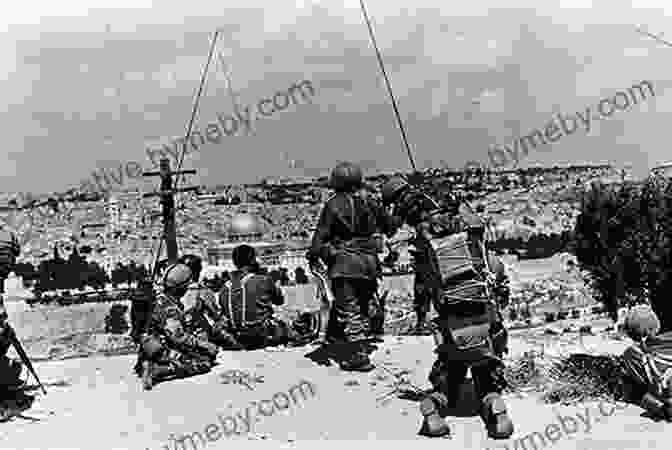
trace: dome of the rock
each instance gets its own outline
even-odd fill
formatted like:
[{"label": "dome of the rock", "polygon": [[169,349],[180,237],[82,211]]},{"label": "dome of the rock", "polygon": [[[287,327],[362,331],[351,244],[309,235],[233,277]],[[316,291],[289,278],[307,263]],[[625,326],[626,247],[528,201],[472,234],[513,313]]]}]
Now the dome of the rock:
[{"label": "dome of the rock", "polygon": [[240,214],[233,217],[228,228],[228,238],[231,240],[237,240],[260,239],[264,231],[263,225],[259,219],[250,214]]}]

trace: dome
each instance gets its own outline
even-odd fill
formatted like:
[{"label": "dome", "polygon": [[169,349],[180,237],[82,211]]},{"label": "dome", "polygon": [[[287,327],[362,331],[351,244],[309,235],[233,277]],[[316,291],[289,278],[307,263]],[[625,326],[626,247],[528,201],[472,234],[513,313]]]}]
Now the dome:
[{"label": "dome", "polygon": [[257,218],[250,214],[238,214],[231,219],[228,230],[228,235],[229,239],[243,240],[253,238],[260,238],[264,231],[264,228],[262,224]]}]

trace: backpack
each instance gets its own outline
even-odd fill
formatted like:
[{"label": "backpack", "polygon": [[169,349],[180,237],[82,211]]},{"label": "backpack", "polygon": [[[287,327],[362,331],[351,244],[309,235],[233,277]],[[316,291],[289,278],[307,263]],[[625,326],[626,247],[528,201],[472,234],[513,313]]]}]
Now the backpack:
[{"label": "backpack", "polygon": [[[258,325],[254,323],[247,322],[245,319],[247,311],[246,283],[256,274],[252,273],[248,273],[239,279],[236,286],[234,286],[233,280],[227,280],[224,285],[227,290],[220,295],[220,301],[222,309],[225,315],[228,316],[229,321],[234,329],[242,329],[252,325]],[[233,307],[234,303],[241,305],[241,320],[236,320]]]},{"label": "backpack", "polygon": [[486,248],[482,239],[474,241],[466,231],[437,239],[432,239],[431,244],[436,254],[443,289],[442,302],[449,303],[455,303],[467,301],[476,302],[487,302],[491,301],[490,282],[494,277],[489,266]]}]

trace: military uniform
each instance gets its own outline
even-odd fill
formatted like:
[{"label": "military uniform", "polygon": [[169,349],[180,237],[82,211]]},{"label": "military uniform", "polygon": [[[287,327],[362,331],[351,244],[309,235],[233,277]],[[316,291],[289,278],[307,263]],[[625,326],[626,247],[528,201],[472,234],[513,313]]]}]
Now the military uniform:
[{"label": "military uniform", "polygon": [[4,281],[12,270],[20,253],[20,248],[18,240],[14,232],[7,229],[0,229],[0,392],[3,389],[14,389],[24,384],[20,378],[22,367],[20,361],[7,357],[7,354],[11,346],[10,336],[14,331],[7,322],[8,317],[4,303]]},{"label": "military uniform", "polygon": [[441,278],[436,257],[431,248],[431,239],[441,237],[458,231],[459,222],[454,219],[456,213],[457,201],[449,197],[435,199],[420,190],[411,188],[401,195],[395,206],[395,216],[402,217],[407,224],[415,229],[415,235],[411,244],[416,249],[412,252],[414,259],[414,308],[418,318],[417,331],[424,334],[427,330],[424,325],[432,303],[437,299],[441,292]]},{"label": "military uniform", "polygon": [[189,287],[187,293],[182,297],[181,302],[184,308],[185,322],[186,331],[202,339],[208,340],[225,349],[238,349],[240,346],[232,334],[227,331],[229,323],[227,319],[222,317],[222,313],[217,300],[215,293],[203,284],[199,282],[193,282]]},{"label": "military uniform", "polygon": [[[500,395],[505,385],[501,356],[506,350],[506,334],[497,302],[508,302],[508,287],[503,265],[491,252],[484,253],[482,224],[472,215],[467,222],[459,215],[458,201],[449,197],[439,202],[403,181],[391,179],[383,189],[384,200],[395,205],[395,215],[415,229],[415,260],[417,280],[428,290],[438,317],[431,323],[435,339],[437,359],[428,376],[435,390],[421,404],[420,409],[424,419],[420,434],[432,437],[444,436],[451,432],[443,419],[446,408],[456,403],[460,385],[464,380],[467,369],[471,368],[477,394],[481,402],[481,415],[491,438],[508,438],[514,430]],[[446,284],[436,249],[443,242],[456,243],[469,247],[469,256],[465,259],[474,269]],[[454,234],[465,228],[469,229],[469,238]],[[490,270],[485,270],[486,260]]]},{"label": "military uniform", "polygon": [[227,323],[227,331],[246,349],[262,348],[268,346],[287,344],[292,336],[290,329],[284,321],[273,317],[273,305],[281,305],[285,302],[282,291],[273,281],[271,276],[263,273],[255,267],[245,267],[230,274],[232,278],[224,284],[219,297],[222,314],[222,323]]},{"label": "military uniform", "polygon": [[180,299],[180,294],[184,292],[182,288],[188,286],[191,276],[191,271],[185,266],[180,264],[167,268],[164,283],[165,291],[157,295],[146,331],[140,336],[141,354],[143,361],[143,382],[148,390],[155,381],[169,377],[184,377],[208,372],[214,365],[214,360],[217,354],[217,347],[205,339],[191,334],[187,331],[188,325]]},{"label": "military uniform", "polygon": [[361,345],[370,333],[370,308],[376,297],[379,279],[382,275],[382,267],[377,255],[382,251],[382,241],[376,234],[380,232],[391,235],[391,225],[381,205],[371,196],[361,192],[362,184],[361,170],[356,166],[345,163],[336,167],[332,173],[331,186],[337,191],[325,202],[306,258],[312,263],[320,259],[327,265],[327,272],[335,299],[331,309],[327,331],[327,337],[339,355],[341,369],[367,371],[374,369]]},{"label": "military uniform", "polygon": [[626,400],[640,405],[654,417],[672,422],[672,332],[658,334],[660,330],[660,322],[654,311],[647,305],[639,305],[630,309],[626,316],[624,326],[626,333],[634,340],[634,345],[626,349],[622,357],[623,364],[625,371],[624,383]]}]

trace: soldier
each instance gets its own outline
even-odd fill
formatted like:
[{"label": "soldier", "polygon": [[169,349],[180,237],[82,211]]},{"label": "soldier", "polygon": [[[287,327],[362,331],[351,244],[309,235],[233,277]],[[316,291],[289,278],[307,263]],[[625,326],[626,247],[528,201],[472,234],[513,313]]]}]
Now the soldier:
[{"label": "soldier", "polygon": [[178,262],[189,267],[192,272],[192,282],[189,286],[188,290],[181,300],[184,310],[187,332],[200,338],[208,340],[225,349],[238,350],[243,348],[227,330],[229,321],[222,317],[222,313],[219,307],[215,293],[199,281],[202,270],[202,259],[196,255],[188,254],[181,257]]},{"label": "soldier", "polygon": [[[412,187],[402,179],[392,179],[383,186],[384,201],[395,204],[396,213],[405,222],[416,229],[415,248],[420,261],[415,261],[417,269],[424,273],[423,282],[428,284],[431,290],[431,298],[438,315],[433,324],[437,358],[428,378],[435,390],[421,402],[420,410],[424,418],[420,434],[431,437],[450,435],[450,429],[443,418],[448,407],[456,404],[460,387],[465,378],[467,369],[471,367],[477,394],[481,402],[480,412],[489,436],[496,439],[509,438],[513,432],[513,425],[501,396],[504,385],[502,354],[506,352],[507,334],[498,308],[508,302],[508,287],[503,265],[484,245],[485,224],[476,216],[471,214],[461,221],[457,216],[460,207],[454,202],[439,202]],[[451,279],[441,272],[437,255],[434,247],[446,243],[448,248],[469,249],[463,257],[465,264],[455,263],[460,275]],[[468,233],[453,234],[465,227]]]},{"label": "soldier", "polygon": [[163,279],[163,291],[156,298],[147,329],[140,337],[140,341],[142,364],[142,376],[144,388],[148,390],[152,388],[155,382],[172,377],[185,377],[208,372],[213,367],[218,350],[214,344],[187,333],[185,329],[186,323],[180,298],[187,292],[188,287],[192,280],[191,270],[185,264],[175,264],[168,267],[165,271]]},{"label": "soldier", "polygon": [[649,305],[637,305],[629,310],[624,321],[624,328],[627,335],[634,341],[634,345],[625,350],[622,357],[626,373],[624,386],[626,400],[638,404],[647,411],[655,418],[672,422],[672,332],[669,331],[659,334],[661,325],[658,317]]},{"label": "soldier", "polygon": [[4,303],[4,282],[16,263],[16,259],[20,253],[20,248],[18,240],[15,234],[8,229],[2,228],[0,231],[0,398],[4,397],[2,391],[14,391],[26,385],[21,379],[22,365],[19,361],[12,359],[6,356],[11,344],[11,335],[14,331],[7,321],[8,316]]},{"label": "soldier", "polygon": [[232,258],[237,270],[231,274],[231,279],[226,282],[220,293],[220,305],[223,311],[221,322],[227,324],[226,329],[244,349],[255,349],[271,346],[291,344],[300,345],[317,337],[318,329],[315,315],[308,313],[303,314],[290,327],[283,321],[273,316],[273,305],[282,305],[284,301],[283,293],[270,276],[262,270],[256,258],[254,247],[244,244],[233,249]]},{"label": "soldier", "polygon": [[369,331],[369,308],[374,300],[378,287],[378,279],[383,272],[377,255],[381,250],[380,240],[373,236],[380,231],[391,237],[392,226],[379,203],[372,196],[362,195],[363,175],[359,167],[350,163],[341,163],[332,170],[329,186],[336,191],[324,205],[307,256],[309,263],[314,266],[321,259],[327,267],[335,302],[331,309],[327,331],[327,338],[334,355],[338,357],[341,369],[348,371],[369,371],[374,369],[363,345]]},{"label": "soldier", "polygon": [[[452,219],[457,213],[458,201],[450,196],[443,199],[436,200],[420,190],[412,187],[402,176],[390,178],[382,187],[383,205],[388,206],[394,204],[395,208],[394,215],[415,229],[415,235],[410,252],[413,257],[414,273],[414,307],[417,319],[415,330],[416,334],[427,335],[431,333],[426,321],[432,302],[440,296],[441,284],[438,263],[435,256],[431,250],[430,239],[447,235],[456,231],[456,223]],[[430,217],[436,218],[442,215],[442,223],[436,220],[428,221]]]}]

